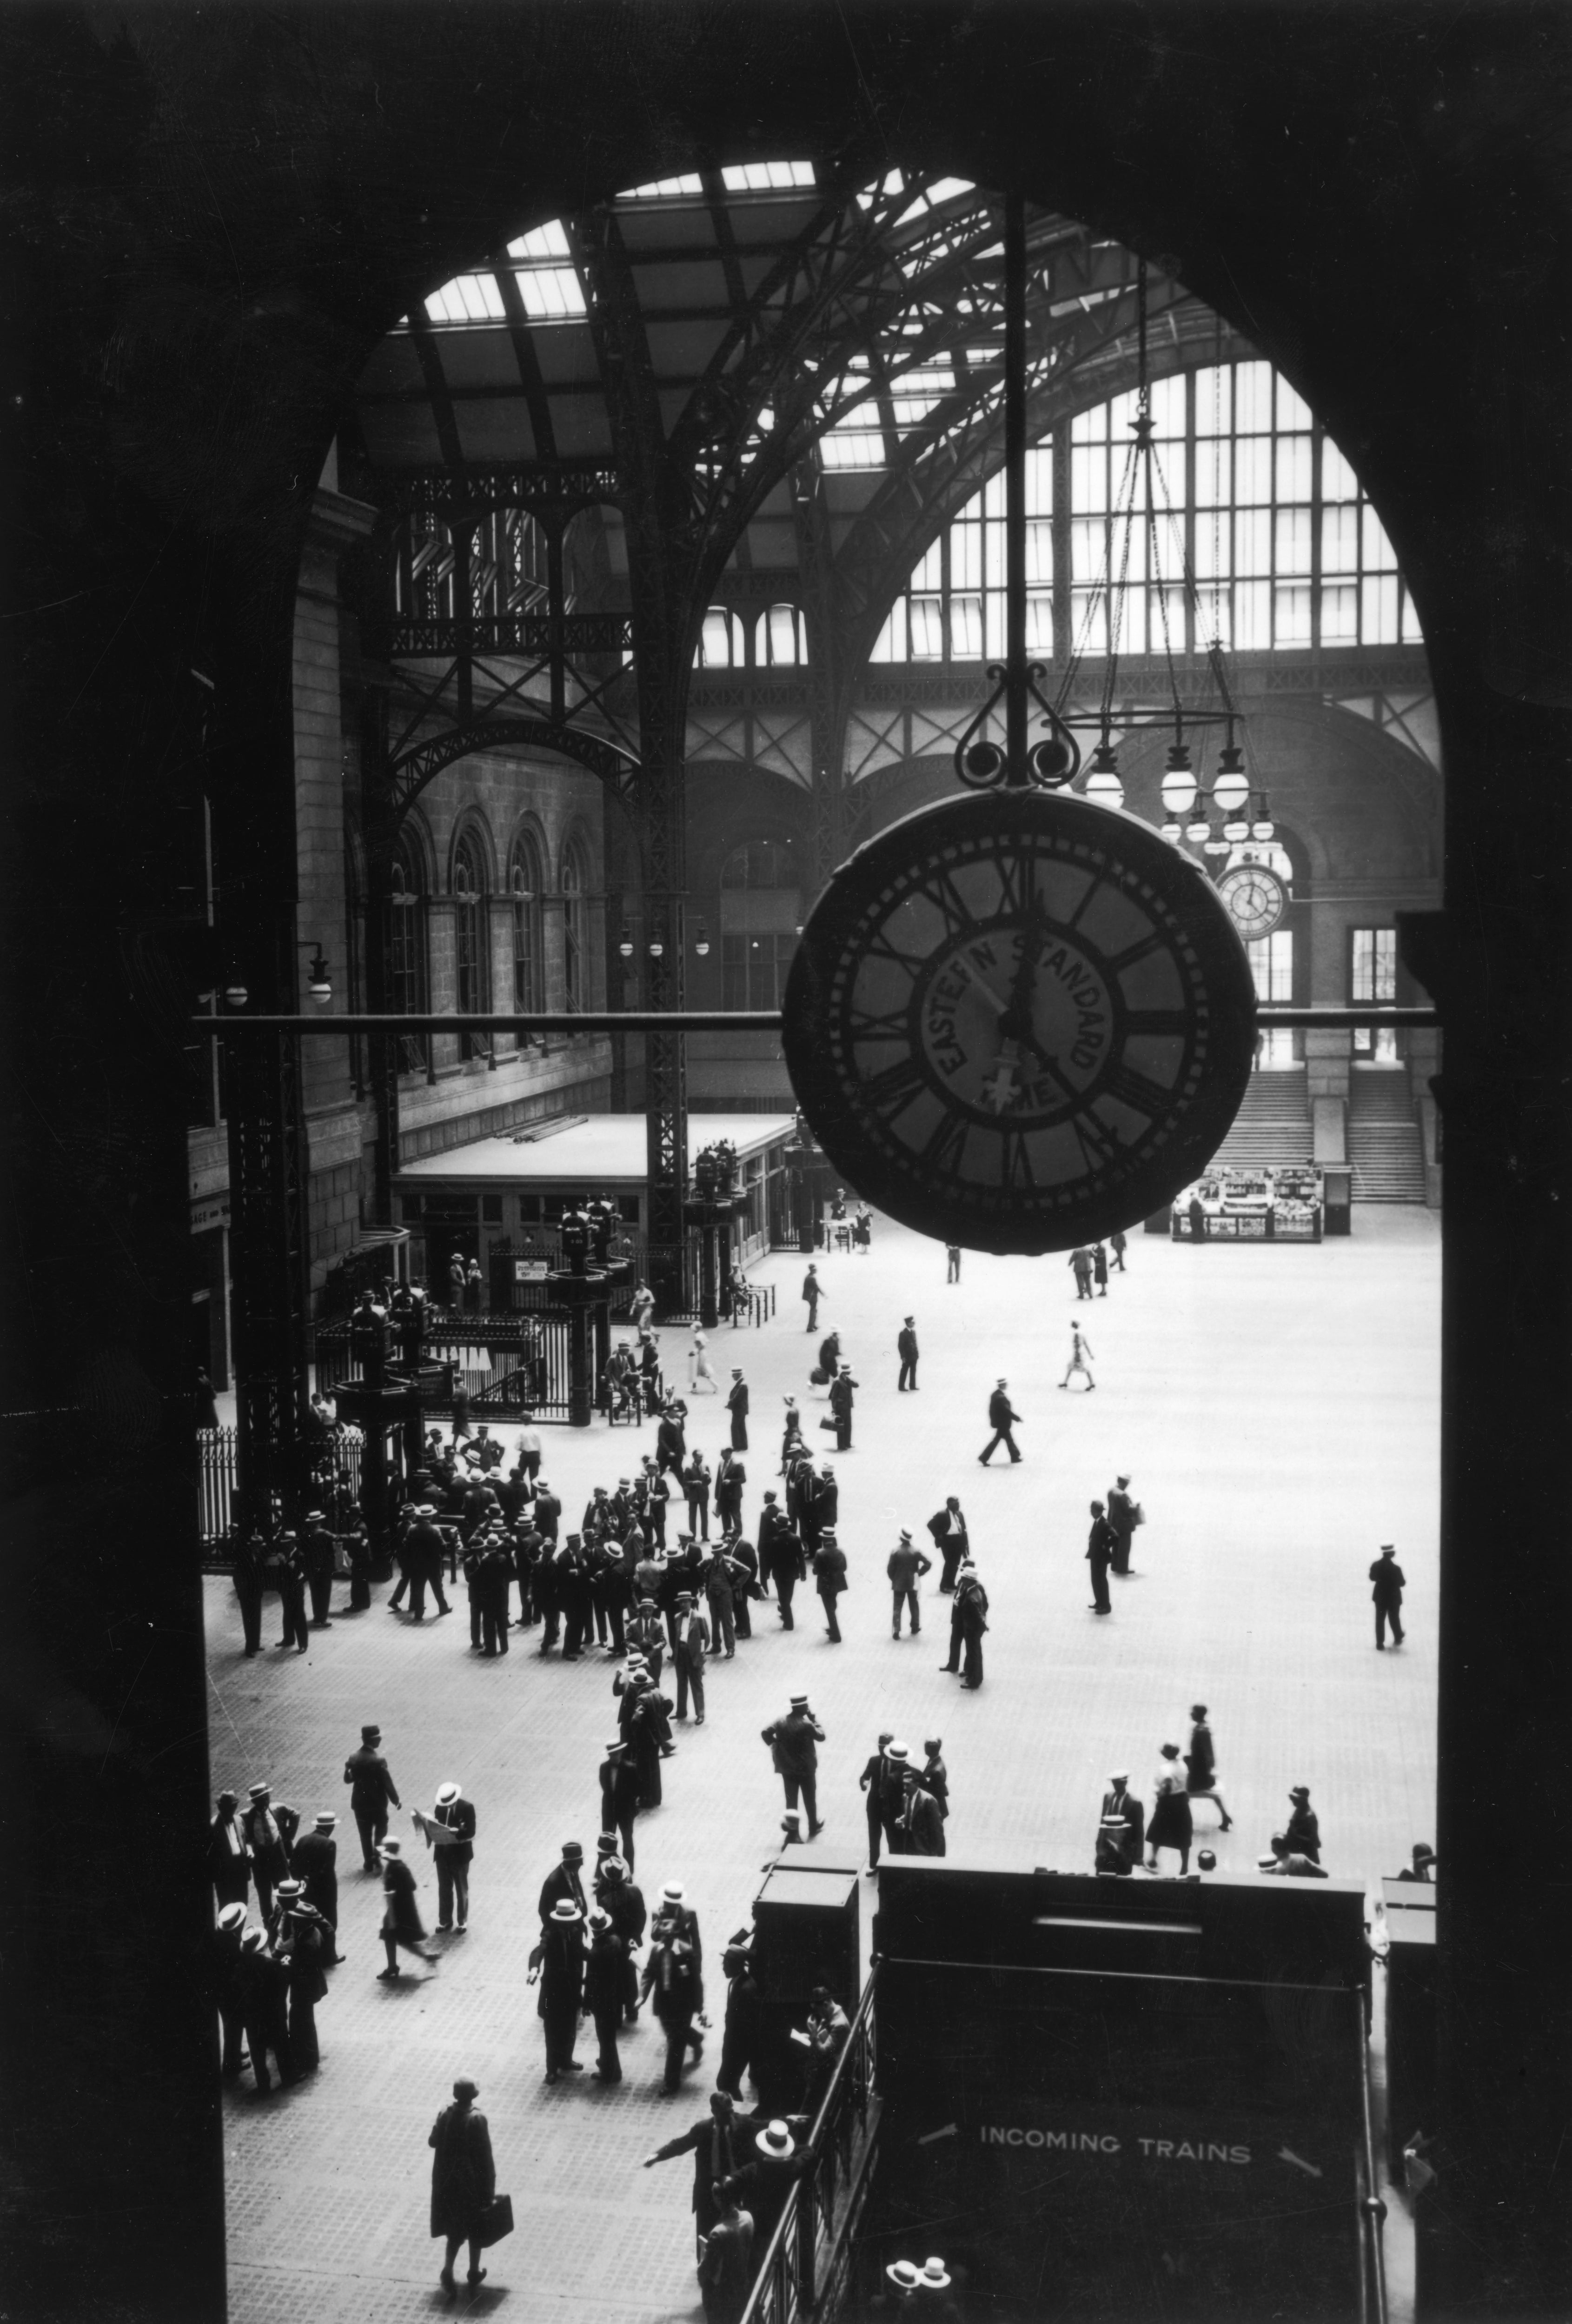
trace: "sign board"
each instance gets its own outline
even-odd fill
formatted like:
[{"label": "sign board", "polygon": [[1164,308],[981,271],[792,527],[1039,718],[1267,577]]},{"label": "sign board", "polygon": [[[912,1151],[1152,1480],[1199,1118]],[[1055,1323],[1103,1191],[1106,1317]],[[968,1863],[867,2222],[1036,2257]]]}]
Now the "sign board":
[{"label": "sign board", "polygon": [[513,1262],[513,1280],[519,1284],[546,1282],[550,1272],[550,1261],[547,1257],[517,1259]]}]

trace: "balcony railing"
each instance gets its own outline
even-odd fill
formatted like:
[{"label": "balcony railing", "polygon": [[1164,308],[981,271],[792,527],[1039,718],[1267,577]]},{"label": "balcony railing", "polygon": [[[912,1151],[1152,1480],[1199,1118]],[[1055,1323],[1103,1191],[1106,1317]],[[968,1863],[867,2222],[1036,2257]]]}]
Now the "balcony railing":
[{"label": "balcony railing", "polygon": [[807,2136],[814,2164],[797,2183],[765,2252],[740,2324],[804,2324],[809,2318],[829,2319],[837,2312],[850,2269],[854,2232],[869,2187],[877,2148],[880,2105],[875,2091],[877,1964],[863,1995],[831,2082]]}]

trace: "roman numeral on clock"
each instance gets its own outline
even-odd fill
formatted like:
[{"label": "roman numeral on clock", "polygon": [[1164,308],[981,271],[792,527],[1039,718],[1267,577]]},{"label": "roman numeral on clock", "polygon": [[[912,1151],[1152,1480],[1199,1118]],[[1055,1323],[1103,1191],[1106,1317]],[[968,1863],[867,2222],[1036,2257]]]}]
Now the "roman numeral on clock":
[{"label": "roman numeral on clock", "polygon": [[936,1169],[952,1174],[958,1171],[970,1131],[970,1124],[946,1113],[923,1149],[923,1160]]},{"label": "roman numeral on clock", "polygon": [[850,1042],[878,1041],[895,1038],[906,1039],[909,1034],[907,1013],[904,1009],[878,1014],[852,1009],[849,1013],[847,1023],[847,1037]]},{"label": "roman numeral on clock", "polygon": [[1107,959],[1106,969],[1115,976],[1122,975],[1126,971],[1165,946],[1165,939],[1160,931],[1154,930],[1148,936],[1132,944],[1122,952]]},{"label": "roman numeral on clock", "polygon": [[1126,1034],[1166,1035],[1182,1035],[1190,1031],[1191,1019],[1182,1008],[1129,1010],[1122,1019]]},{"label": "roman numeral on clock", "polygon": [[1084,1111],[1072,1117],[1072,1125],[1089,1169],[1093,1169],[1118,1151],[1118,1139],[1090,1111]]},{"label": "roman numeral on clock", "polygon": [[1173,1093],[1135,1069],[1123,1061],[1116,1059],[1099,1082],[1097,1095],[1114,1098],[1151,1118],[1169,1111],[1173,1101]]},{"label": "roman numeral on clock", "polygon": [[889,1117],[899,1113],[929,1086],[923,1071],[914,1057],[909,1054],[861,1083],[859,1094],[873,1110]]},{"label": "roman numeral on clock", "polygon": [[947,873],[942,871],[931,875],[919,892],[938,909],[945,920],[947,939],[952,940],[975,934],[979,925],[975,916],[964,901]]},{"label": "roman numeral on clock", "polygon": [[1025,1136],[1018,1130],[1007,1129],[1003,1133],[1000,1171],[1001,1183],[1007,1189],[1036,1187]]}]

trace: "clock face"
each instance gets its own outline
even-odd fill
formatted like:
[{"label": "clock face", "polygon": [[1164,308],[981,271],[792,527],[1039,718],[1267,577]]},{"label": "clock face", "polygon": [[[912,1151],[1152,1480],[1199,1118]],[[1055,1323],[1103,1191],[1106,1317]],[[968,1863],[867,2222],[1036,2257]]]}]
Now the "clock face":
[{"label": "clock face", "polygon": [[867,844],[836,874],[807,920],[784,1000],[784,1050],[798,1102],[829,1157],[860,1194],[923,1232],[998,1252],[1043,1252],[1132,1225],[1161,1207],[1211,1159],[1233,1120],[1248,1079],[1255,1040],[1254,987],[1240,940],[1210,881],[1145,824],[1071,796],[1031,791],[960,798],[907,817]]},{"label": "clock face", "polygon": [[1255,941],[1272,933],[1282,919],[1287,907],[1287,891],[1280,877],[1265,864],[1243,863],[1225,872],[1217,882],[1217,890],[1244,941]]}]

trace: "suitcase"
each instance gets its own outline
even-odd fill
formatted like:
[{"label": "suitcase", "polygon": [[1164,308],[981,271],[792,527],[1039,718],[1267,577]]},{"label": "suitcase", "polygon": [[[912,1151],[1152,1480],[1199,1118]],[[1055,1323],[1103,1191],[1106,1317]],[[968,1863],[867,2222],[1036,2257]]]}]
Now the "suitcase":
[{"label": "suitcase", "polygon": [[488,2248],[514,2231],[513,2208],[510,2196],[503,2194],[494,2196],[487,2214],[479,2240],[483,2248]]}]

